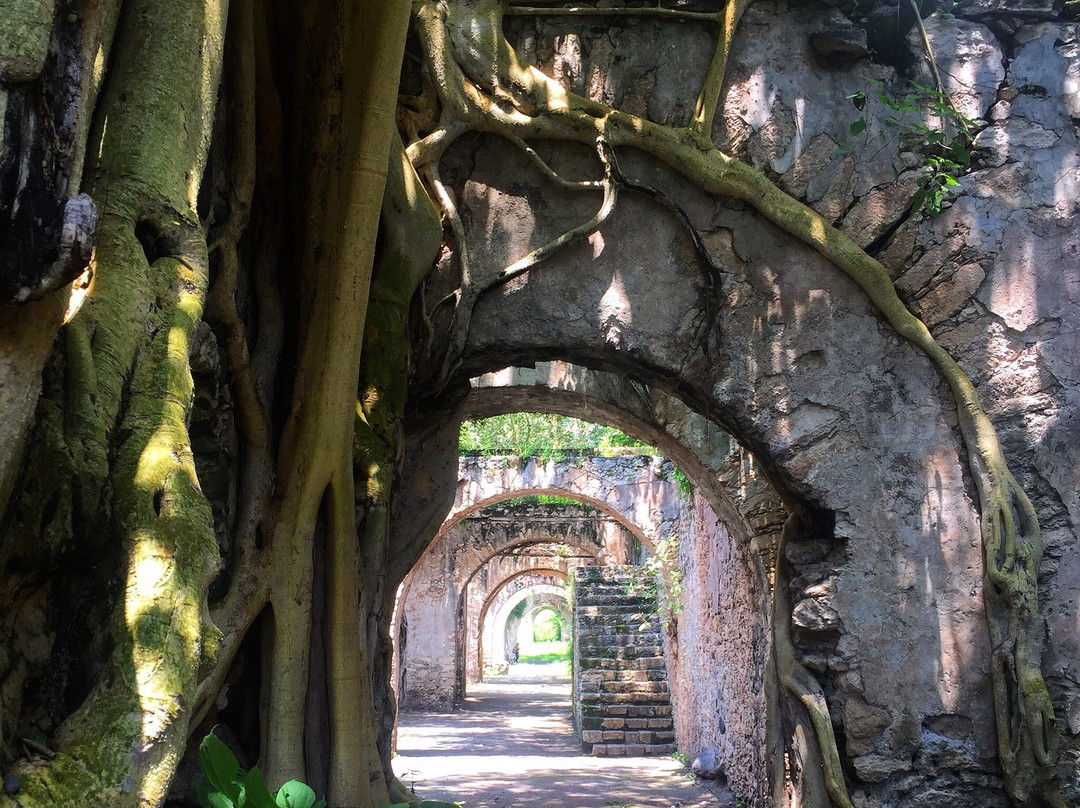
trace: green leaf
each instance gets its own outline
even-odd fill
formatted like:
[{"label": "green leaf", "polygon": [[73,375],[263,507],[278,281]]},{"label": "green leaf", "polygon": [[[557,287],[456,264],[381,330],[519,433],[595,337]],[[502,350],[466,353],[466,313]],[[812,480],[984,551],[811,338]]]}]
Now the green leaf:
[{"label": "green leaf", "polygon": [[410,808],[410,803],[396,803],[391,805],[385,806],[385,808]]},{"label": "green leaf", "polygon": [[867,123],[865,117],[860,117],[859,119],[853,122],[850,126],[850,133],[852,136],[856,136],[866,129]]},{"label": "green leaf", "polygon": [[210,808],[236,808],[236,803],[227,796],[219,791],[208,792],[208,797]]},{"label": "green leaf", "polygon": [[419,808],[461,808],[455,803],[436,801],[424,800],[419,804]]},{"label": "green leaf", "polygon": [[[239,801],[240,789],[235,781],[239,773],[239,765],[235,756],[223,742],[213,734],[208,734],[200,744],[200,758],[205,776],[213,789],[229,798],[231,804]],[[210,793],[211,800],[215,794]],[[219,807],[215,802],[215,808]]]},{"label": "green leaf", "polygon": [[246,793],[246,802],[244,808],[278,808],[277,804],[267,787],[258,766],[254,766],[244,777],[243,781]]},{"label": "green leaf", "polygon": [[867,100],[865,91],[860,90],[847,96],[847,98],[851,100],[855,108],[861,112],[864,108]]},{"label": "green leaf", "polygon": [[291,780],[282,785],[278,791],[276,797],[277,808],[315,808],[316,800],[315,792],[310,787],[298,780]]}]

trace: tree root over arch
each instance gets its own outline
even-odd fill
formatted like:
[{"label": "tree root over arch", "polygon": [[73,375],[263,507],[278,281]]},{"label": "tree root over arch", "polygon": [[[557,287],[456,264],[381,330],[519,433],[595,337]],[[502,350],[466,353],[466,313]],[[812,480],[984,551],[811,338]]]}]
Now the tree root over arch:
[{"label": "tree root over arch", "polygon": [[[858,284],[896,333],[927,354],[946,380],[957,403],[959,421],[980,500],[985,571],[985,601],[993,648],[992,678],[1000,758],[1008,792],[1015,802],[1026,806],[1064,806],[1052,773],[1056,735],[1053,709],[1040,669],[1042,628],[1037,599],[1037,569],[1042,550],[1040,528],[1032,504],[1008,468],[995,431],[964,371],[900,300],[884,267],[816,212],[784,192],[760,172],[717,149],[710,136],[731,43],[747,0],[729,0],[723,11],[705,20],[717,23],[721,33],[689,127],[664,126],[572,93],[519,58],[502,33],[506,0],[419,0],[414,7],[413,25],[424,49],[427,76],[437,91],[440,117],[432,130],[410,143],[406,152],[420,174],[429,176],[461,249],[465,239],[450,196],[438,180],[438,161],[454,138],[469,130],[498,134],[523,147],[527,139],[560,140],[642,150],[675,170],[703,191],[744,201],[779,227],[817,251]],[[819,715],[814,720],[831,801],[843,807],[846,798],[835,740],[819,730],[829,724],[824,699],[814,696],[806,676],[790,679],[809,685],[803,689],[785,687]],[[462,351],[473,306],[483,290],[463,271],[463,286],[455,295],[453,351]],[[459,357],[449,354],[443,361],[442,381]]]}]

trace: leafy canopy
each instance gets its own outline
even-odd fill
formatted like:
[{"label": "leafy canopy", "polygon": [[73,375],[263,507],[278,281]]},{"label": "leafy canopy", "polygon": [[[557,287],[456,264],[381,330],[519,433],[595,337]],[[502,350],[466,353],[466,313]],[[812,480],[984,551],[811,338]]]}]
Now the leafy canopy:
[{"label": "leafy canopy", "polygon": [[508,455],[524,457],[557,458],[566,453],[577,454],[616,454],[618,449],[638,449],[650,454],[653,449],[615,428],[596,424],[565,416],[554,414],[520,412],[463,422],[460,433],[460,449],[463,455]]}]

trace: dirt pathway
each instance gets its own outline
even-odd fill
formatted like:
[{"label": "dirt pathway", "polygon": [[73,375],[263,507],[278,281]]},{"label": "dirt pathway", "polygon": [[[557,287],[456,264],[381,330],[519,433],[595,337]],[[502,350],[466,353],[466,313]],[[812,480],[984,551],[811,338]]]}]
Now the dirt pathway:
[{"label": "dirt pathway", "polygon": [[512,665],[511,675],[470,687],[463,709],[450,713],[404,712],[399,717],[398,755],[394,760],[394,771],[421,798],[456,801],[468,808],[686,808],[720,808],[733,803],[696,784],[679,762],[671,758],[597,758],[584,755],[572,732],[569,679],[552,675],[555,665]]}]

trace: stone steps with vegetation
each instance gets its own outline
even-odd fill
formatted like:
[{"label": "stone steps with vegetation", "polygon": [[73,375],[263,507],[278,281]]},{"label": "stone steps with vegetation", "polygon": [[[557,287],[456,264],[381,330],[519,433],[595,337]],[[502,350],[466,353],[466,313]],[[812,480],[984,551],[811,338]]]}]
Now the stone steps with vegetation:
[{"label": "stone steps with vegetation", "polygon": [[575,721],[585,749],[595,755],[611,757],[668,755],[674,747],[674,734],[661,629],[653,614],[656,605],[650,597],[631,586],[638,576],[613,567],[583,567],[575,572],[574,594],[575,678]]}]

